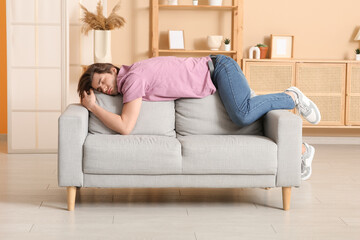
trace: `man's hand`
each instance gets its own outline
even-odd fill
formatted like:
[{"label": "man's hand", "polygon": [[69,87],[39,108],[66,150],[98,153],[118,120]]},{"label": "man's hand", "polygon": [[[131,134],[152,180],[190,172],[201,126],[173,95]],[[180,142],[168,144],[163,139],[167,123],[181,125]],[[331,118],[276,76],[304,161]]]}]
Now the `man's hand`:
[{"label": "man's hand", "polygon": [[81,100],[81,104],[85,107],[90,111],[92,111],[94,107],[96,104],[96,99],[93,89],[90,89],[90,94],[89,94],[85,91],[83,92],[83,96]]}]

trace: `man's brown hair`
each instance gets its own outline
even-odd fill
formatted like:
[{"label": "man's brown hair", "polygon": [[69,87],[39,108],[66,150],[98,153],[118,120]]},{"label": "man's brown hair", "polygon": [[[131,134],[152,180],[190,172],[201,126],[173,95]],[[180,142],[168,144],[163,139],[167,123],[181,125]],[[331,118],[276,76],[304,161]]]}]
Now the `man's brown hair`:
[{"label": "man's brown hair", "polygon": [[81,98],[83,97],[83,93],[84,91],[89,92],[91,87],[91,85],[94,73],[99,73],[97,74],[106,73],[112,73],[110,68],[114,67],[117,69],[117,73],[119,72],[119,68],[110,63],[95,63],[91,65],[86,69],[86,70],[81,76],[79,80],[77,91],[79,95],[80,99]]}]

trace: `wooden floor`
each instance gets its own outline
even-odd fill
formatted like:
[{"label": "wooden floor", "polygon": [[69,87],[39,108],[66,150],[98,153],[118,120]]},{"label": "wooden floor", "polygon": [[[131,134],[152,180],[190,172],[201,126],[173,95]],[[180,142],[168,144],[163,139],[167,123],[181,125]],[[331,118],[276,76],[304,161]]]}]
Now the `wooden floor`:
[{"label": "wooden floor", "polygon": [[18,154],[10,155],[6,154],[6,143],[3,139],[0,143],[0,240],[17,239],[51,239],[84,239],[88,240],[99,239],[167,239],[196,240],[231,239],[360,239],[360,145],[316,145],[316,156],[313,163],[313,175],[309,180],[302,182],[301,188],[292,188],[291,211],[282,211],[281,188],[266,190],[258,188],[254,189],[192,189],[188,188],[146,189],[81,189],[76,201],[75,212],[66,212],[66,188],[57,187],[57,156],[53,154]]}]

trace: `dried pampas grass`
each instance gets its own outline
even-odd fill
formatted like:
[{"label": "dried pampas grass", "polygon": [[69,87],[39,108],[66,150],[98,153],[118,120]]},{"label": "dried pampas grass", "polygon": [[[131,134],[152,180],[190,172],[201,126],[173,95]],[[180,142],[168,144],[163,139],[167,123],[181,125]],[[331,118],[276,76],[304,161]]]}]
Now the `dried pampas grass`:
[{"label": "dried pampas grass", "polygon": [[120,8],[120,2],[117,3],[112,10],[108,18],[106,18],[103,14],[103,8],[102,3],[100,0],[97,4],[96,10],[96,14],[89,12],[81,3],[80,6],[82,10],[83,8],[84,13],[84,17],[80,19],[83,23],[82,27],[81,32],[87,35],[89,31],[93,29],[96,30],[112,30],[114,29],[123,27],[125,23],[126,22],[124,18],[120,16],[116,13]]}]

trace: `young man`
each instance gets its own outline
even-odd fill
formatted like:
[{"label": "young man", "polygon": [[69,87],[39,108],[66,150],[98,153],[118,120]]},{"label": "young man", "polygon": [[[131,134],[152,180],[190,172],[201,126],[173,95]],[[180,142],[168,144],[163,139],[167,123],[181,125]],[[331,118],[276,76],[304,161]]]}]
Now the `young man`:
[{"label": "young man", "polygon": [[[129,66],[123,65],[120,69],[110,64],[92,64],[79,79],[78,91],[82,105],[92,112],[109,128],[124,135],[129,134],[134,127],[139,114],[142,100],[149,101],[161,101],[174,100],[180,98],[202,98],[212,94],[217,91],[231,120],[239,126],[249,125],[271,110],[280,109],[296,109],[306,120],[313,124],[317,124],[321,118],[320,112],[316,105],[299,90],[295,87],[291,87],[283,92],[251,97],[251,90],[243,73],[238,65],[231,57],[220,55],[195,58],[158,57],[140,61]],[[122,94],[124,103],[121,115],[114,114],[98,106],[92,89],[111,95]],[[302,146],[302,179],[307,180],[311,174],[311,164],[315,151],[313,147],[305,143]]]}]

